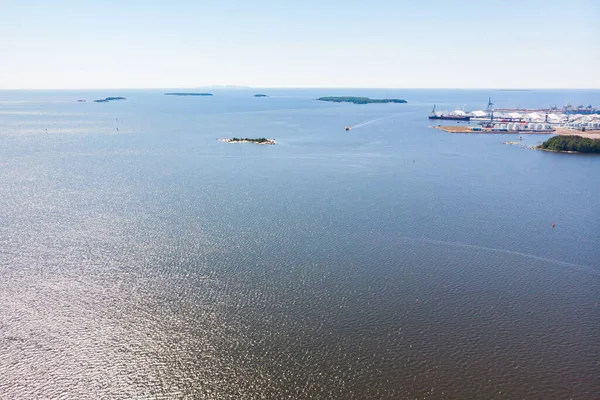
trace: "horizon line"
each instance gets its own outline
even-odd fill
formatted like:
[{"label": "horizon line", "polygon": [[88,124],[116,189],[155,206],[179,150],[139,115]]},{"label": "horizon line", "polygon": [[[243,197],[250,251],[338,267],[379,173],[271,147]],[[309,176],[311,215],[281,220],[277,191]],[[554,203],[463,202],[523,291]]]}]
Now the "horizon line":
[{"label": "horizon line", "polygon": [[357,87],[348,86],[342,87],[328,87],[324,86],[306,87],[282,86],[255,86],[233,85],[205,85],[207,86],[184,87],[115,87],[99,88],[95,87],[79,88],[64,87],[60,88],[0,88],[0,91],[30,91],[59,90],[70,90],[74,91],[83,90],[169,90],[178,89],[182,90],[199,89],[317,89],[344,90],[348,89],[367,90],[487,90],[522,91],[545,90],[600,90],[600,87],[596,88],[572,87],[482,87],[478,88],[470,87],[363,87],[365,86]]}]

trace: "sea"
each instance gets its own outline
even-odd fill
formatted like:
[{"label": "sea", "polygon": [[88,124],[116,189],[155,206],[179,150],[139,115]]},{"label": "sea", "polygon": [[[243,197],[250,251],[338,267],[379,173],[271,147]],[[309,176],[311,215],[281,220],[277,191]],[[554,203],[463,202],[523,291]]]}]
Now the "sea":
[{"label": "sea", "polygon": [[[0,399],[600,399],[600,156],[540,152],[527,148],[548,139],[546,134],[525,136],[521,146],[502,143],[518,140],[518,134],[453,134],[431,128],[430,110],[484,110],[490,96],[496,107],[545,107],[569,103],[600,106],[600,90],[548,90],[284,89],[210,88],[213,97],[164,96],[166,90],[0,91]],[[407,99],[407,104],[358,104],[317,102],[319,96],[360,96]],[[277,144],[223,143],[217,138],[273,138]],[[94,103],[107,96],[125,96],[127,100]]]}]

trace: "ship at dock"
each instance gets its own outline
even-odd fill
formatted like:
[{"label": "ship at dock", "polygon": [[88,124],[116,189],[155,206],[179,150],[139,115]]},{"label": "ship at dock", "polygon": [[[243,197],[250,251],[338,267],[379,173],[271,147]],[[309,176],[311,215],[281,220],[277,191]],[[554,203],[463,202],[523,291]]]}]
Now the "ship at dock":
[{"label": "ship at dock", "polygon": [[579,132],[600,132],[600,110],[592,105],[575,107],[569,104],[561,108],[554,106],[547,108],[496,108],[489,97],[487,109],[468,112],[458,110],[447,114],[435,112],[435,105],[431,113],[430,119],[465,121],[474,122],[480,126],[461,125],[447,126],[438,125],[436,128],[449,132],[458,133],[506,133],[529,134],[552,134],[558,132],[562,134],[573,134]]},{"label": "ship at dock", "polygon": [[458,110],[451,113],[446,114],[442,113],[436,113],[436,107],[435,104],[428,119],[437,120],[443,120],[466,121],[470,121],[471,116],[466,115],[465,111]]},{"label": "ship at dock", "polygon": [[562,113],[565,114],[570,115],[574,114],[585,115],[589,115],[600,114],[600,109],[594,107],[590,104],[586,107],[585,108],[582,104],[576,107],[573,106],[569,103],[563,107]]}]

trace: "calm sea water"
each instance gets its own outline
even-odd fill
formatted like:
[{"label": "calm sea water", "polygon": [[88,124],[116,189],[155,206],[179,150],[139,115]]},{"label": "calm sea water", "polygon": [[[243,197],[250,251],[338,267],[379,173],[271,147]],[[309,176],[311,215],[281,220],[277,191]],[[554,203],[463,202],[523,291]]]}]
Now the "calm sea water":
[{"label": "calm sea water", "polygon": [[[366,399],[600,399],[600,158],[539,152],[501,144],[517,135],[453,135],[428,128],[429,109],[483,109],[490,95],[497,107],[539,107],[564,103],[600,105],[600,91],[283,90],[215,89],[211,98],[170,97],[151,90],[0,92],[0,399],[45,398]],[[326,95],[358,95],[406,98],[409,104],[362,105],[321,103],[313,99]],[[276,138],[278,145],[225,144],[215,139],[235,136]],[[77,101],[124,95],[128,100],[103,104]],[[525,138],[529,146],[546,139],[545,135]],[[268,93],[269,98],[253,98],[253,93]]]}]

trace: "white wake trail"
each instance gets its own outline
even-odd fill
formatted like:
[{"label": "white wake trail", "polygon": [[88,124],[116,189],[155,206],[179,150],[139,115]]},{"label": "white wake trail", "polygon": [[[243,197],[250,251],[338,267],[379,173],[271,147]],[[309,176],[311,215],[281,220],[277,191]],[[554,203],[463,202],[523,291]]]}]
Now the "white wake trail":
[{"label": "white wake trail", "polygon": [[397,115],[401,113],[393,113],[388,115],[374,119],[368,120],[361,122],[356,125],[350,127],[350,129],[354,129],[380,121]]},{"label": "white wake trail", "polygon": [[351,129],[355,129],[372,123],[379,121],[387,117],[380,117],[380,118],[364,121],[356,125],[352,126],[351,125]]}]

